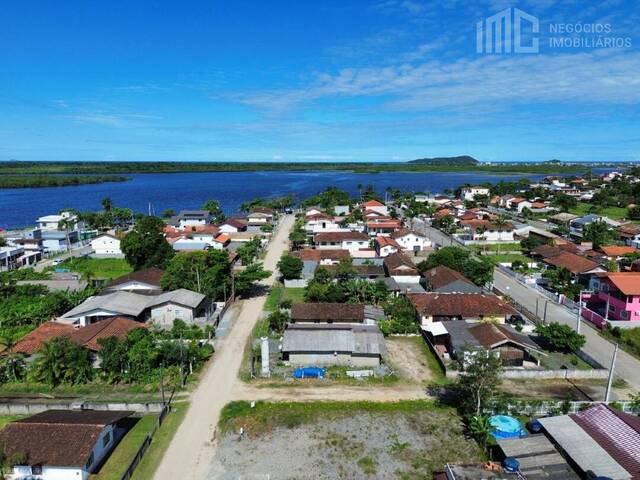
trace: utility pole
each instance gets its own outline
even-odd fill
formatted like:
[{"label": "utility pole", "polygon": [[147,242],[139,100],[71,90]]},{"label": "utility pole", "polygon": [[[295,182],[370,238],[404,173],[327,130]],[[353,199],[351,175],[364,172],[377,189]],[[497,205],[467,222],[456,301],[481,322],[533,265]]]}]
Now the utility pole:
[{"label": "utility pole", "polygon": [[536,307],[535,314],[536,318],[539,318],[539,313],[538,315],[539,307],[539,297],[536,297]]},{"label": "utility pole", "polygon": [[579,294],[578,308],[577,319],[576,330],[579,335],[580,332],[581,324],[582,304],[582,298],[584,291],[585,290],[581,290]]},{"label": "utility pole", "polygon": [[544,314],[543,323],[544,324],[546,325],[547,313],[548,300],[545,300],[544,310]]},{"label": "utility pole", "polygon": [[606,309],[605,316],[605,320],[609,321],[609,317],[610,299],[610,292],[608,292],[607,296]]},{"label": "utility pole", "polygon": [[614,351],[610,368],[607,387],[605,395],[605,400],[604,398],[605,403],[608,403],[610,398],[610,393],[612,386],[614,374],[614,370],[618,349],[618,343],[615,343]]}]

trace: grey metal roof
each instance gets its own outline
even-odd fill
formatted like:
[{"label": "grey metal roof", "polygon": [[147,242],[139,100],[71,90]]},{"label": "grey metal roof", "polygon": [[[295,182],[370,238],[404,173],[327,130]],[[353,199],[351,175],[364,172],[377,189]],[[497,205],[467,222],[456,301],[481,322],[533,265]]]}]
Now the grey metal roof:
[{"label": "grey metal roof", "polygon": [[399,285],[396,281],[396,280],[391,277],[385,277],[383,280],[386,285],[390,291],[399,291],[402,289]]},{"label": "grey metal roof", "polygon": [[497,442],[506,457],[512,457],[517,459],[520,464],[520,469],[524,477],[528,480],[579,480],[580,477],[574,472],[567,462],[560,454],[544,434],[538,434],[519,438],[499,439]]},{"label": "grey metal roof", "polygon": [[583,471],[593,470],[597,475],[610,477],[616,480],[627,480],[633,477],[621,466],[589,435],[568,415],[563,416],[549,417],[539,419],[545,430],[562,449],[578,466]]},{"label": "grey metal roof", "polygon": [[135,316],[139,316],[145,309],[150,298],[147,296],[124,291],[118,291],[109,294],[89,297],[89,298],[76,307],[62,315],[62,318],[71,318],[80,317],[95,310],[104,310],[124,315]]},{"label": "grey metal roof", "polygon": [[374,305],[364,305],[364,313],[365,319],[382,320],[386,318],[383,308],[378,307]]},{"label": "grey metal roof", "polygon": [[205,295],[185,289],[178,289],[173,291],[167,292],[151,298],[146,306],[150,308],[168,302],[177,304],[193,308],[196,308],[206,297]]},{"label": "grey metal roof", "polygon": [[355,354],[384,355],[386,351],[383,335],[376,325],[365,326],[361,325],[355,326],[346,326],[314,324],[306,325],[290,325],[284,332],[282,348],[283,352],[313,352],[322,353],[345,352]]}]

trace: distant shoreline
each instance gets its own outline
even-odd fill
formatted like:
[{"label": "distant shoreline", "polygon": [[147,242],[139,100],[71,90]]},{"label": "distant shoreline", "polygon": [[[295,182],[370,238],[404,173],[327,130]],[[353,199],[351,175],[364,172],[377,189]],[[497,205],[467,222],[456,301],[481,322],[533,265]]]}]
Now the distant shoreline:
[{"label": "distant shoreline", "polygon": [[200,172],[240,172],[263,171],[347,171],[355,173],[410,172],[451,172],[480,173],[526,174],[565,174],[588,173],[596,164],[574,165],[544,163],[534,164],[519,164],[515,163],[501,164],[456,165],[404,163],[269,163],[247,162],[242,163],[222,162],[199,163],[195,162],[25,162],[11,161],[9,162],[0,162],[0,174],[24,175],[87,174],[179,173]]},{"label": "distant shoreline", "polygon": [[60,187],[86,185],[129,181],[130,177],[111,175],[89,175],[67,174],[63,175],[59,174],[4,174],[0,174],[0,189],[37,188]]}]

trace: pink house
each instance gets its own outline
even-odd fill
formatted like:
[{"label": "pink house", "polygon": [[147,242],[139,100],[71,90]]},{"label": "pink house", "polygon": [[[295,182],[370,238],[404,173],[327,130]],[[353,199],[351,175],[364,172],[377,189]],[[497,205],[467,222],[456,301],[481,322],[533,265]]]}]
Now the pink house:
[{"label": "pink house", "polygon": [[640,327],[640,272],[606,272],[594,274],[591,278],[589,286],[593,293],[584,294],[582,299],[586,308],[583,312],[583,317],[599,325],[607,320],[618,321],[630,321],[637,322]]}]

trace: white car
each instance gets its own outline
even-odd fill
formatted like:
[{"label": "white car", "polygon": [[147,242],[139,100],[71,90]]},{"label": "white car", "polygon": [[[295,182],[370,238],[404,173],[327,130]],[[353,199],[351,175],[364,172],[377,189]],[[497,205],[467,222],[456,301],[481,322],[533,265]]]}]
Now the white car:
[{"label": "white car", "polygon": [[57,259],[53,260],[52,264],[54,265],[58,265],[62,263],[64,261],[61,259]]}]

